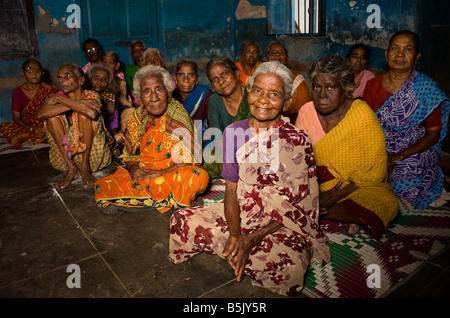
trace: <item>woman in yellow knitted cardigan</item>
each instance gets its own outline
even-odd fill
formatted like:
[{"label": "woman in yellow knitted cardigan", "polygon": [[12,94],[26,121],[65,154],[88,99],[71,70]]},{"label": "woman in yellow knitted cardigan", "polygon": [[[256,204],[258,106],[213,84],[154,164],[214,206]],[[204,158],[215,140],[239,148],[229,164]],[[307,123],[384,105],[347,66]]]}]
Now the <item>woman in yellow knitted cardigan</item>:
[{"label": "woman in yellow knitted cardigan", "polygon": [[355,234],[361,224],[374,238],[379,238],[389,222],[391,222],[398,212],[398,202],[391,187],[387,182],[387,155],[384,136],[381,126],[376,116],[366,103],[361,100],[352,100],[351,93],[354,85],[352,71],[345,59],[337,56],[325,56],[313,63],[309,75],[312,81],[312,101],[300,109],[296,122],[296,126],[307,131],[311,139],[318,172],[320,188],[320,217],[346,223],[350,234]]}]

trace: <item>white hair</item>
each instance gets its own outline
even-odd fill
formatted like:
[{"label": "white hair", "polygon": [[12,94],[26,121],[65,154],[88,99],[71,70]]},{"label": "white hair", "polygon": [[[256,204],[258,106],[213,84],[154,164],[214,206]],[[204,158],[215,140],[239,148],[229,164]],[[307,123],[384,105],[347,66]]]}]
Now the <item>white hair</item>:
[{"label": "white hair", "polygon": [[256,76],[263,74],[273,74],[277,76],[282,80],[283,84],[284,94],[284,98],[287,99],[291,97],[292,90],[293,84],[293,76],[290,70],[284,65],[277,61],[271,61],[269,62],[265,62],[259,65],[259,66],[256,70],[251,77],[249,81],[249,87],[253,86]]},{"label": "white hair", "polygon": [[167,91],[171,94],[175,88],[175,87],[172,81],[170,73],[165,69],[159,66],[151,65],[147,65],[138,70],[135,75],[133,79],[133,95],[138,101],[142,102],[140,95],[141,95],[141,80],[146,77],[153,75],[160,76]]}]

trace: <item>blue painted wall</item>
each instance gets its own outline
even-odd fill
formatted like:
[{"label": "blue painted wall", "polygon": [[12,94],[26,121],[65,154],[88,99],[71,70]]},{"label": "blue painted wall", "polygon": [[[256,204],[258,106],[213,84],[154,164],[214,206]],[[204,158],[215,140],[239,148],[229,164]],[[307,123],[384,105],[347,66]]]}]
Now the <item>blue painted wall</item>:
[{"label": "blue painted wall", "polygon": [[[226,56],[236,59],[240,43],[245,39],[251,38],[260,43],[263,55],[269,42],[277,38],[266,34],[266,0],[156,0],[158,35],[158,46],[164,53],[170,70],[180,58],[188,57],[196,60],[202,70],[200,83],[210,85],[203,73],[203,69],[209,59],[219,55]],[[288,48],[291,66],[305,73],[312,61],[325,54],[346,54],[349,47],[356,42],[363,42],[371,47],[373,55],[370,66],[380,72],[385,68],[384,50],[390,35],[398,29],[408,28],[414,31],[419,31],[420,18],[419,7],[421,0],[405,1],[379,0],[359,1],[327,0],[327,36],[310,38],[300,36],[279,38]],[[34,0],[36,30],[39,43],[40,55],[39,59],[54,81],[57,70],[61,64],[72,62],[83,66],[86,61],[80,47],[84,38],[83,29],[67,29],[65,22],[70,13],[65,12],[69,4],[80,4],[80,0]],[[23,59],[14,61],[0,61],[0,122],[11,120],[10,107],[12,89],[23,82],[20,72]],[[366,21],[370,13],[366,12],[368,4],[379,4],[381,11],[381,29],[368,29]],[[120,56],[121,61],[129,62],[129,56]]]}]

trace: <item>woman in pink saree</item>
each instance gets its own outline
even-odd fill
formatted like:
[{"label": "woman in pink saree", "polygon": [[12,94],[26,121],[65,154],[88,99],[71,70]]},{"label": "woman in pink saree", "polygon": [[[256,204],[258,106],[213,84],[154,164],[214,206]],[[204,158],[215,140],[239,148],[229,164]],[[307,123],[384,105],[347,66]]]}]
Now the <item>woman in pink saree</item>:
[{"label": "woman in pink saree", "polygon": [[318,228],[319,209],[317,173],[311,146],[308,135],[290,123],[288,118],[281,116],[281,112],[289,107],[292,85],[292,75],[286,67],[278,62],[265,62],[256,70],[250,81],[249,101],[252,117],[232,124],[224,130],[224,167],[221,176],[226,180],[225,201],[213,205],[180,210],[174,213],[171,218],[170,259],[173,263],[179,263],[189,259],[203,251],[215,254],[226,260],[240,282],[245,274],[250,276],[253,284],[283,295],[293,296],[298,294],[303,288],[304,275],[309,265],[311,255],[323,263],[328,262],[330,258],[329,248],[326,244],[326,237]]}]

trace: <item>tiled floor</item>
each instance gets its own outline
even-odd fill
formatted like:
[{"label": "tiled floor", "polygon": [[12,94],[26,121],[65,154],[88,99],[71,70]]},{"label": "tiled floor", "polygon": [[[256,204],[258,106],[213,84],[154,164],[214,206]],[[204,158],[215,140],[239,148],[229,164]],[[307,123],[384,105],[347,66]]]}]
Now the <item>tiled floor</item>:
[{"label": "tiled floor", "polygon": [[[204,253],[185,263],[174,265],[168,261],[169,214],[149,213],[143,212],[113,216],[102,214],[95,204],[92,189],[83,189],[79,180],[64,190],[56,190],[50,185],[62,174],[52,168],[48,160],[48,148],[0,156],[0,286],[0,297],[79,298],[174,298],[194,297],[215,298],[265,298],[282,297],[264,289],[252,286],[248,277],[238,284],[231,271],[223,260],[216,256]],[[450,249],[448,249],[424,265],[411,279],[394,290],[388,297],[450,297]],[[79,266],[81,288],[68,288],[67,282],[77,282],[66,269],[71,263]],[[116,160],[111,166],[94,175],[98,178],[111,173],[122,163]]]}]

